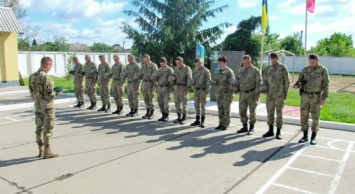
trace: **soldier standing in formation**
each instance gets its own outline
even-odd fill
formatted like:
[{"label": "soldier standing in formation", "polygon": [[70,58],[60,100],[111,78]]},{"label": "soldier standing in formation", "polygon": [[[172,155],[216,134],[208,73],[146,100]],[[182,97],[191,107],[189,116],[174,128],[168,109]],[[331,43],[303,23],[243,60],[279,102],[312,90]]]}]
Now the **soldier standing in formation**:
[{"label": "soldier standing in formation", "polygon": [[29,81],[30,85],[29,88],[32,98],[35,102],[36,120],[36,139],[39,149],[39,153],[38,157],[43,157],[44,159],[57,157],[59,154],[52,153],[50,147],[50,139],[53,134],[52,132],[54,127],[55,114],[54,109],[54,97],[58,94],[54,90],[54,82],[52,78],[47,74],[51,69],[53,65],[53,60],[49,57],[43,57],[41,60],[41,67],[38,71],[31,75]]},{"label": "soldier standing in formation", "polygon": [[88,96],[90,100],[91,104],[91,106],[86,109],[90,110],[94,110],[96,109],[97,97],[96,90],[96,86],[98,79],[98,73],[96,64],[94,62],[93,63],[90,55],[86,55],[85,58],[86,63],[85,63],[84,67],[85,81],[85,92]]},{"label": "soldier standing in formation", "polygon": [[99,59],[101,63],[98,68],[98,77],[100,89],[100,94],[102,102],[102,108],[99,109],[98,112],[106,112],[106,113],[111,111],[110,106],[111,108],[110,95],[109,85],[110,77],[110,65],[106,62],[106,58],[104,55],[100,55],[99,58]]},{"label": "soldier standing in formation", "polygon": [[[209,70],[203,66],[203,65],[200,59],[196,59],[195,62],[196,69],[193,71],[192,84],[195,90],[194,101],[194,103],[196,111],[196,118],[195,122],[190,125],[193,126],[199,126],[202,128],[206,127],[204,125],[206,109],[206,102],[207,96],[210,90],[210,85],[211,75]],[[201,122],[200,120],[201,117]]]},{"label": "soldier standing in formation", "polygon": [[157,121],[161,121],[165,122],[169,121],[169,116],[170,108],[169,103],[172,90],[173,83],[169,81],[169,77],[173,75],[173,69],[167,65],[167,59],[163,56],[159,61],[161,66],[153,77],[157,83],[158,86],[157,91],[157,97],[160,110],[162,114],[162,117]]},{"label": "soldier standing in formation", "polygon": [[230,109],[231,104],[233,100],[233,93],[230,88],[232,83],[235,78],[233,70],[227,67],[227,57],[221,55],[218,59],[218,63],[220,67],[220,70],[216,72],[215,76],[215,80],[213,80],[211,84],[216,85],[216,93],[218,110],[219,124],[219,125],[214,129],[223,131],[225,130],[229,127],[230,123],[231,114]]},{"label": "soldier standing in formation", "polygon": [[83,66],[80,62],[78,58],[79,57],[74,57],[73,59],[74,65],[75,63],[74,70],[71,72],[74,77],[74,90],[75,96],[78,102],[76,106],[73,107],[79,108],[83,108],[85,99],[84,98],[84,75],[83,77],[84,70]]},{"label": "soldier standing in formation", "polygon": [[151,62],[150,57],[148,54],[143,55],[144,63],[142,66],[142,90],[143,96],[147,111],[145,115],[141,118],[144,119],[153,119],[154,117],[155,105],[154,101],[155,85],[152,79],[151,80],[153,73],[154,75],[158,71],[158,67],[155,63]]},{"label": "soldier standing in formation", "polygon": [[136,62],[135,57],[135,56],[131,54],[129,55],[128,56],[128,60],[129,64],[126,67],[124,73],[123,73],[121,78],[121,80],[123,84],[126,78],[128,82],[127,87],[127,93],[129,104],[131,111],[127,114],[125,115],[128,116],[133,117],[138,116],[139,98],[139,94],[141,75],[142,77],[141,70],[141,65]]},{"label": "soldier standing in formation", "polygon": [[112,79],[111,92],[114,98],[117,108],[117,110],[111,114],[116,114],[121,115],[123,110],[123,93],[124,95],[123,86],[124,82],[121,82],[120,75],[124,72],[125,68],[125,67],[121,62],[119,56],[120,55],[115,54],[113,57],[115,63],[111,68],[111,75]]},{"label": "soldier standing in formation", "polygon": [[[260,96],[260,92],[259,90],[261,83],[261,74],[258,68],[253,66],[251,57],[248,54],[243,57],[243,67],[239,71],[237,78],[239,81],[240,96],[239,103],[239,110],[241,123],[243,124],[243,128],[237,131],[237,133],[244,133],[248,132],[248,135],[252,135],[254,132],[254,127],[256,120],[256,108],[258,104]],[[250,125],[248,130],[248,123],[247,110],[249,106],[249,110],[250,118],[249,123]]]},{"label": "soldier standing in formation", "polygon": [[174,93],[174,97],[176,110],[178,118],[173,122],[176,123],[185,124],[186,116],[188,111],[187,106],[187,96],[189,89],[188,85],[188,81],[192,78],[192,71],[190,67],[185,65],[182,57],[177,57],[175,63],[176,61],[176,67],[174,71],[175,80]]},{"label": "soldier standing in formation", "polygon": [[301,90],[301,129],[303,132],[303,137],[299,141],[299,143],[304,143],[308,141],[308,134],[309,126],[308,122],[310,113],[313,121],[311,128],[312,132],[310,144],[312,145],[316,145],[316,135],[319,129],[319,120],[321,108],[326,102],[326,100],[329,94],[329,74],[327,69],[323,66],[319,64],[319,57],[312,53],[309,57],[309,66],[304,68],[301,73],[296,84],[294,84],[293,88]]},{"label": "soldier standing in formation", "polygon": [[263,137],[270,137],[274,136],[275,111],[276,108],[276,112],[277,116],[276,121],[277,130],[276,135],[276,139],[281,140],[282,138],[281,134],[281,130],[283,125],[283,114],[282,110],[284,106],[284,102],[287,98],[290,83],[289,74],[287,66],[283,65],[278,62],[279,57],[278,57],[277,53],[271,53],[270,56],[272,65],[268,66],[266,69],[266,73],[265,77],[263,81],[267,88],[267,96],[266,103],[268,118],[268,122],[269,128],[268,132],[263,135]]}]

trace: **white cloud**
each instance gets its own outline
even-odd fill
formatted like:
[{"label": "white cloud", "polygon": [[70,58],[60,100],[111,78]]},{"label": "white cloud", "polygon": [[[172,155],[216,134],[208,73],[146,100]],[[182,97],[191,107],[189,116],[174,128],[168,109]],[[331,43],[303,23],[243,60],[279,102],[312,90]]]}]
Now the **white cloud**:
[{"label": "white cloud", "polygon": [[238,6],[242,8],[249,8],[256,7],[260,2],[260,0],[238,0],[237,3]]}]

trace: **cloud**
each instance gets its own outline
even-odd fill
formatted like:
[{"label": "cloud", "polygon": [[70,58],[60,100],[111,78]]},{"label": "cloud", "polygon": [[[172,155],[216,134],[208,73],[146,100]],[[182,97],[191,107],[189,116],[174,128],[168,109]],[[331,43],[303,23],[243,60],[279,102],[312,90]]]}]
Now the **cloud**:
[{"label": "cloud", "polygon": [[257,6],[260,2],[260,0],[238,0],[237,3],[238,6],[242,8],[252,8]]}]

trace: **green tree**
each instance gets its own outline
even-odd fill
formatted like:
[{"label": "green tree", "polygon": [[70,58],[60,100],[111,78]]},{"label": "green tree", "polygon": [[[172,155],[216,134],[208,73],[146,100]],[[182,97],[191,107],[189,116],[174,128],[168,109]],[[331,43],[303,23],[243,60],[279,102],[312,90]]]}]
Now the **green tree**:
[{"label": "green tree", "polygon": [[91,51],[96,52],[112,52],[114,51],[113,47],[108,45],[104,43],[95,43],[90,47]]},{"label": "green tree", "polygon": [[161,56],[165,56],[171,61],[177,56],[182,56],[190,60],[194,59],[195,51],[196,44],[203,44],[206,48],[210,48],[209,44],[214,43],[223,33],[224,28],[231,25],[225,22],[210,28],[202,29],[203,23],[208,22],[209,19],[215,17],[217,13],[222,13],[229,5],[225,5],[215,8],[211,7],[217,2],[214,0],[167,0],[163,1],[157,0],[130,0],[133,6],[138,8],[137,11],[133,10],[124,10],[124,13],[129,16],[135,17],[135,23],[139,24],[139,30],[124,22],[122,29],[133,42],[132,50],[135,55],[140,56],[145,53],[149,53],[156,62]]},{"label": "green tree", "polygon": [[355,50],[353,44],[352,36],[351,35],[347,35],[343,33],[338,33],[336,32],[328,38],[322,39],[318,42],[316,46],[311,48],[309,52],[314,53],[325,56],[333,56],[338,57],[351,56],[355,56]]},{"label": "green tree", "polygon": [[37,46],[38,45],[36,39],[34,39],[32,43],[32,46]]},{"label": "green tree", "polygon": [[55,37],[52,42],[50,41],[44,43],[36,46],[31,47],[31,50],[34,51],[54,51],[69,52],[70,48],[70,46],[66,37],[62,36],[57,36],[59,37]]},{"label": "green tree", "polygon": [[285,38],[281,40],[280,45],[281,49],[289,51],[297,55],[301,55],[303,52],[302,46],[301,48],[302,42],[300,36],[301,36],[300,33],[297,32],[292,35],[289,35],[285,37]]}]

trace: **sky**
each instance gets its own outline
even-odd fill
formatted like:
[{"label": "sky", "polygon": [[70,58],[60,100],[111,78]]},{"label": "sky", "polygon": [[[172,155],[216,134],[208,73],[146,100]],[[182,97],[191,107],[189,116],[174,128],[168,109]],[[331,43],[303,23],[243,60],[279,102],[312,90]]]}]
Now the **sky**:
[{"label": "sky", "polygon": [[[36,38],[40,42],[50,40],[57,36],[64,36],[72,43],[86,44],[91,45],[96,42],[103,42],[110,45],[117,44],[124,45],[126,49],[132,45],[132,41],[127,39],[125,34],[121,32],[120,27],[123,21],[127,22],[135,28],[139,27],[133,22],[134,18],[125,15],[121,10],[135,10],[138,8],[133,7],[128,0],[21,0],[21,2],[27,10],[27,16],[24,20],[30,24],[39,26],[39,33]],[[314,14],[308,14],[308,36],[307,47],[315,46],[318,40],[328,37],[335,32],[340,32],[355,36],[355,0],[316,0],[316,8]],[[305,27],[305,0],[268,0],[268,8],[270,32],[280,34],[281,39],[296,32],[304,31]],[[261,4],[262,0],[217,0],[216,7],[228,4],[229,8],[204,24],[203,28],[207,28],[223,22],[228,22],[233,25],[226,29],[224,34],[219,40],[220,43],[229,34],[234,32],[238,23],[242,20],[247,19],[251,16],[261,16]]]}]

